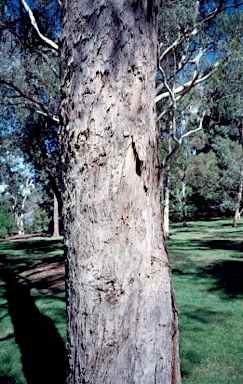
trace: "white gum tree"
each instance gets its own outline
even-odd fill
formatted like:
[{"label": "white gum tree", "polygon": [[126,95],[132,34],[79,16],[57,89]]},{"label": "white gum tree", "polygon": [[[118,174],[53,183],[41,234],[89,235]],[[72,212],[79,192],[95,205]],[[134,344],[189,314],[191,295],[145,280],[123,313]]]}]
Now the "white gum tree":
[{"label": "white gum tree", "polygon": [[[195,87],[200,87],[214,75],[227,61],[232,59],[226,44],[221,43],[222,38],[214,24],[218,16],[233,8],[239,8],[243,3],[239,1],[233,2],[221,0],[213,2],[202,1],[198,2],[188,0],[176,3],[172,2],[165,3],[161,8],[162,21],[158,54],[158,68],[156,94],[157,122],[161,137],[167,136],[166,140],[168,144],[166,152],[161,160],[161,175],[163,207],[163,224],[165,237],[169,237],[169,207],[170,185],[170,160],[185,139],[202,129],[203,121],[206,111],[198,111],[198,128],[181,130],[181,121],[183,117],[183,109],[182,104]],[[187,103],[197,108],[200,103],[191,100]],[[167,26],[163,27],[163,19],[171,20],[171,24],[167,20]]]}]

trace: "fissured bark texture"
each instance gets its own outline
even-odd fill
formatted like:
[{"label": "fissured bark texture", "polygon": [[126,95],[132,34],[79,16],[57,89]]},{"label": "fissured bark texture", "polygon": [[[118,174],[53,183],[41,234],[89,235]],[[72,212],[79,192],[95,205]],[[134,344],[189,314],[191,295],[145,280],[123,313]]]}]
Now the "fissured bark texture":
[{"label": "fissured bark texture", "polygon": [[63,28],[61,38],[62,104],[63,125],[60,132],[62,147],[64,213],[65,219],[65,242],[67,259],[68,326],[69,370],[68,383],[116,384],[129,383],[146,384],[159,383],[163,384],[180,383],[179,364],[177,349],[177,322],[167,252],[165,248],[161,222],[159,183],[159,165],[157,157],[157,135],[155,123],[154,104],[157,44],[155,2],[123,0],[109,1],[68,0],[63,3]]}]

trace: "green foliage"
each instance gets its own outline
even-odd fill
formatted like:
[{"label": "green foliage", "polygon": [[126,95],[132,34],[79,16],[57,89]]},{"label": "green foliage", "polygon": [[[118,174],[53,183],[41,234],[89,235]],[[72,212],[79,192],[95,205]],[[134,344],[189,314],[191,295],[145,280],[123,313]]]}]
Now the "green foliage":
[{"label": "green foliage", "polygon": [[[187,189],[187,210],[194,212],[194,219],[207,213],[218,214],[231,214],[236,207],[238,190],[240,182],[243,156],[242,149],[242,72],[242,47],[241,40],[243,31],[242,24],[243,11],[238,11],[227,14],[220,14],[210,27],[209,32],[218,35],[219,41],[215,59],[221,59],[222,63],[217,72],[212,78],[201,86],[200,93],[200,100],[196,98],[186,97],[177,112],[177,120],[178,130],[182,126],[181,122],[185,116],[186,103],[192,103],[207,111],[203,123],[203,130],[191,136],[183,143],[188,145],[187,153],[192,155],[188,161],[187,169],[183,171],[186,179]],[[178,190],[179,173],[182,172],[183,162],[186,162],[181,151],[175,160],[175,164],[172,169],[172,207],[171,218],[175,220],[174,213],[177,204],[173,190]],[[194,129],[195,125],[187,112],[186,130]],[[206,1],[204,5],[206,13],[209,5]]]},{"label": "green foliage", "polygon": [[192,29],[195,23],[198,16],[198,3],[192,0],[183,0],[179,1],[173,0],[162,2],[160,9],[159,18],[159,37],[161,41],[163,41],[164,46],[169,45],[178,37],[178,32],[181,28],[184,30],[188,30]]},{"label": "green foliage", "polygon": [[32,230],[34,233],[39,232],[47,232],[49,227],[50,221],[50,216],[49,218],[47,212],[38,205],[36,205],[33,211],[32,222]]},{"label": "green foliage", "polygon": [[12,235],[16,230],[16,226],[15,224],[13,215],[8,205],[8,200],[4,197],[0,197],[0,238],[5,238]]},{"label": "green foliage", "polygon": [[182,382],[186,384],[211,384],[215,383],[226,384],[230,383],[237,384],[243,382],[242,340],[243,336],[242,323],[243,310],[242,305],[243,293],[242,284],[243,276],[242,245],[243,225],[240,220],[238,229],[232,228],[232,220],[219,220],[215,221],[189,223],[187,229],[177,225],[171,225],[171,236],[168,243],[172,268],[173,283],[180,312],[179,317],[180,354],[182,376]]},{"label": "green foliage", "polygon": [[[58,53],[47,47],[37,34],[35,30],[31,25],[29,16],[20,2],[8,0],[3,10],[3,27],[0,34],[0,62],[2,71],[0,77],[0,90],[1,116],[0,127],[5,134],[12,133],[12,139],[21,147],[26,161],[34,166],[37,171],[45,171],[45,175],[49,182],[48,189],[54,191],[60,201],[60,193],[58,173],[58,141],[57,137],[59,108],[60,99]],[[46,37],[57,40],[60,30],[60,3],[54,0],[50,1],[40,0],[30,4],[40,30]]]}]

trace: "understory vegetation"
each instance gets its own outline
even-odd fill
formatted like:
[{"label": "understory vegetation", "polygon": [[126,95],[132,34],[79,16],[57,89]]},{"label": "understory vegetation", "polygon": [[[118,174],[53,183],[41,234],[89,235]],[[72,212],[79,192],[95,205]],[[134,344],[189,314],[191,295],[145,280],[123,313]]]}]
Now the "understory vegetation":
[{"label": "understory vegetation", "polygon": [[[242,340],[243,336],[242,322],[243,310],[243,266],[242,262],[243,252],[242,236],[243,223],[239,222],[238,229],[232,228],[232,220],[219,220],[189,223],[187,228],[177,224],[171,225],[171,236],[168,241],[175,289],[179,308],[180,350],[182,381],[186,384],[238,384],[243,382]],[[12,242],[0,242],[0,255],[1,268],[0,283],[0,382],[22,384],[30,382],[41,383],[65,383],[65,361],[66,323],[64,283],[64,262],[62,241],[43,238]]]}]

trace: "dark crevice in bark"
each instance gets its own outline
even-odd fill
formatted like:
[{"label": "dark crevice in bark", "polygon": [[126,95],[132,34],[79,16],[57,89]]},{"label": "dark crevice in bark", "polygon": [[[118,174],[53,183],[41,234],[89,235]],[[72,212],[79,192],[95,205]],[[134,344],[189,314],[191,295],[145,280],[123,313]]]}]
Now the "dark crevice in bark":
[{"label": "dark crevice in bark", "polygon": [[135,159],[136,165],[135,167],[137,175],[141,177],[142,169],[143,162],[140,160],[136,149],[135,143],[132,140],[132,146]]}]

